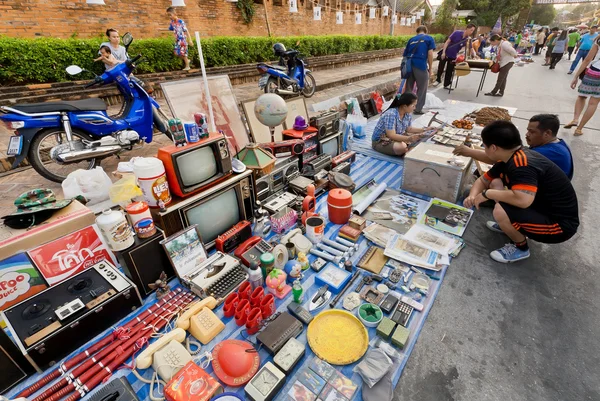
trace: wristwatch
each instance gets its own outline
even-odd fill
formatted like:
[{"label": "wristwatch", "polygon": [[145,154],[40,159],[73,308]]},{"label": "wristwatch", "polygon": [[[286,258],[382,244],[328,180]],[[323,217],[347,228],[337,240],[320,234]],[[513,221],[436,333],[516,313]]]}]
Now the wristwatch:
[{"label": "wristwatch", "polygon": [[482,195],[484,198],[489,200],[489,199],[486,194],[488,189],[484,189],[482,192]]}]

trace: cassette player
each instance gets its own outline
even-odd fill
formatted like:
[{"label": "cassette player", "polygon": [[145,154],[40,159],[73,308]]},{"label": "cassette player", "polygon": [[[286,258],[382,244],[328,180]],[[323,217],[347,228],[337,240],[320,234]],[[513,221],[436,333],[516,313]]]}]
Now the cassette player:
[{"label": "cassette player", "polygon": [[336,112],[330,111],[317,116],[310,119],[310,125],[318,129],[318,138],[321,139],[339,132],[340,124],[340,113]]},{"label": "cassette player", "polygon": [[37,294],[26,300],[3,311],[1,316],[6,323],[7,327],[20,350],[36,369],[41,372],[127,315],[133,310],[142,305],[142,301],[135,285],[108,261],[100,261],[84,271]]},{"label": "cassette player", "polygon": [[289,140],[275,142],[263,143],[259,144],[260,147],[272,153],[276,157],[283,157],[293,155],[300,155],[303,153],[305,144],[303,140],[299,139],[293,139]]},{"label": "cassette player", "polygon": [[310,178],[314,179],[315,175],[324,170],[330,171],[332,163],[332,159],[331,155],[327,154],[321,154],[315,158],[310,162],[304,165],[302,172],[302,175]]},{"label": "cassette player", "polygon": [[351,166],[350,162],[341,162],[343,163],[339,164],[330,171],[334,172],[343,173],[343,174],[350,175],[351,170]]},{"label": "cassette player", "polygon": [[225,253],[229,253],[234,250],[237,246],[252,236],[252,231],[251,224],[248,220],[244,220],[234,225],[231,229],[230,229],[221,235],[218,236],[215,242],[215,246],[217,250]]},{"label": "cassette player", "polygon": [[356,154],[354,151],[348,150],[340,154],[332,159],[331,164],[332,168],[336,167],[342,163],[347,162],[351,163],[355,162],[356,158]]},{"label": "cassette player", "polygon": [[275,194],[270,197],[264,202],[263,206],[270,214],[274,214],[285,208],[287,206],[289,206],[295,201],[296,197],[295,195],[288,192],[284,192],[277,194]]}]

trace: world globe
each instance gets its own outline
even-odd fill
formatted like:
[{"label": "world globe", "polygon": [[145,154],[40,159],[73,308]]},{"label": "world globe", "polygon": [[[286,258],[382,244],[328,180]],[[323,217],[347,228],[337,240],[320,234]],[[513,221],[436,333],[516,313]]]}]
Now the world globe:
[{"label": "world globe", "polygon": [[287,104],[283,98],[276,94],[269,93],[262,95],[256,100],[254,110],[256,117],[263,125],[270,127],[275,127],[283,123],[287,117],[288,111]]}]

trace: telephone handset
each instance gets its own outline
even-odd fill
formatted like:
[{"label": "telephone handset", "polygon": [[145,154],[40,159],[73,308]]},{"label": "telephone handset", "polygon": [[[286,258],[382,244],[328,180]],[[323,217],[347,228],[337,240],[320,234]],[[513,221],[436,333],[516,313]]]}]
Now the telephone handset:
[{"label": "telephone handset", "polygon": [[301,228],[297,228],[292,230],[281,238],[281,243],[285,244],[288,242],[292,242],[295,246],[298,251],[303,253],[308,254],[313,245],[302,233]]},{"label": "telephone handset", "polygon": [[253,236],[245,241],[237,247],[234,253],[235,256],[242,261],[243,264],[249,267],[251,261],[254,261],[260,264],[260,256],[264,253],[271,252],[274,248],[259,236]]},{"label": "telephone handset", "polygon": [[153,355],[162,348],[173,340],[181,344],[185,339],[187,334],[184,329],[177,328],[166,333],[160,338],[151,344],[140,354],[135,358],[136,367],[142,369],[148,368],[152,365],[153,359]]},{"label": "telephone handset", "polygon": [[217,306],[217,300],[213,297],[208,297],[194,304],[178,319],[176,324],[179,330],[187,330],[198,340],[203,344],[207,344],[222,331],[225,327],[224,323],[216,316],[212,310]]}]

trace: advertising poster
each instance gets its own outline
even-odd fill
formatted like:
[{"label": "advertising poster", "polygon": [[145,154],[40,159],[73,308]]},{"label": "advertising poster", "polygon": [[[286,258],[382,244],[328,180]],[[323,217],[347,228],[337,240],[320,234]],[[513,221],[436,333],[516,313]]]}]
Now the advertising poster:
[{"label": "advertising poster", "polygon": [[47,288],[46,282],[29,259],[26,254],[21,253],[0,261],[0,310],[4,310],[13,305],[25,300]]}]

